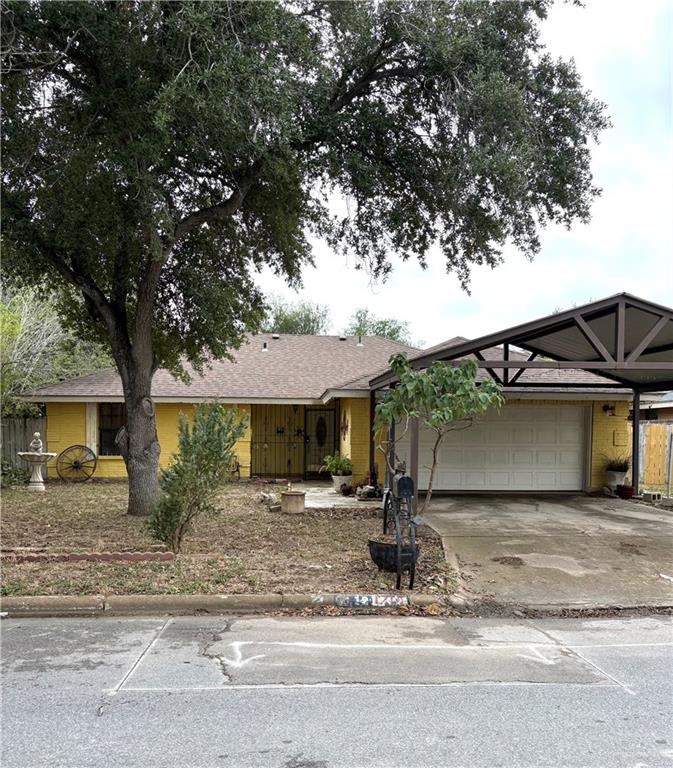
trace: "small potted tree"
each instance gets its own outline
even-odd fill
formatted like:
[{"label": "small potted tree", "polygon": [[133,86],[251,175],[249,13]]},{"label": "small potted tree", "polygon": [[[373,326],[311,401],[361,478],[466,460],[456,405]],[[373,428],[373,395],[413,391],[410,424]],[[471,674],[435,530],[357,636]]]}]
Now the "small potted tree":
[{"label": "small potted tree", "polygon": [[319,472],[329,471],[332,477],[333,485],[336,492],[340,491],[342,485],[352,486],[353,467],[350,458],[343,456],[337,450],[335,453],[324,457],[324,463]]},{"label": "small potted tree", "polygon": [[630,456],[626,455],[618,455],[611,457],[606,457],[604,468],[607,474],[607,486],[614,492],[618,486],[622,486],[625,482],[625,478],[630,466]]}]

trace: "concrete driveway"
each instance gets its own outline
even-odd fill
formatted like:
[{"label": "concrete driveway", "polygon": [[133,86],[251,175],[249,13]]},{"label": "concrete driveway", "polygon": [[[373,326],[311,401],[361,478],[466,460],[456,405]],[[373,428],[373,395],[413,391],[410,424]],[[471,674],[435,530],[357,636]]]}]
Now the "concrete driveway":
[{"label": "concrete driveway", "polygon": [[442,536],[447,559],[460,568],[465,591],[474,599],[486,599],[509,605],[537,607],[654,606],[673,605],[673,512],[642,504],[614,499],[559,495],[542,497],[520,496],[501,497],[470,496],[433,499],[423,518]]}]

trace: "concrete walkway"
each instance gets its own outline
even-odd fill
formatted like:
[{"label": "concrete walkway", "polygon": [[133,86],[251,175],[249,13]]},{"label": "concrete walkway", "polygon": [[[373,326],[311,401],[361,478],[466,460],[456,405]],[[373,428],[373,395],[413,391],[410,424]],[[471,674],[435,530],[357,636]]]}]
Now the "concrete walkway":
[{"label": "concrete walkway", "polygon": [[486,598],[503,604],[538,607],[652,606],[673,605],[673,516],[671,512],[632,502],[583,496],[470,496],[433,499],[423,518],[441,535],[448,560],[459,564],[466,590],[475,599]]},{"label": "concrete walkway", "polygon": [[375,509],[381,507],[381,502],[376,500],[372,501],[360,501],[354,496],[347,497],[335,491],[331,482],[321,482],[316,481],[310,482],[293,483],[293,487],[298,490],[302,490],[306,492],[305,504],[307,508],[320,509],[330,508],[343,509],[355,509],[364,508]]}]

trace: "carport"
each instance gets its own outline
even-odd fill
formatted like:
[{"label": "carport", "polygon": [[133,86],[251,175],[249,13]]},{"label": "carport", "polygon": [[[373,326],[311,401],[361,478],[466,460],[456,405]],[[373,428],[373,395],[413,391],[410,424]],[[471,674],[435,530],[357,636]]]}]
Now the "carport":
[{"label": "carport", "polygon": [[[633,409],[632,472],[633,482],[637,494],[639,471],[639,423],[641,394],[673,389],[673,309],[641,299],[626,293],[613,296],[475,339],[456,343],[454,339],[429,350],[410,360],[414,368],[423,369],[437,360],[453,365],[462,358],[473,356],[479,366],[508,393],[530,389],[558,388],[560,384],[576,390],[596,391],[596,382],[581,383],[574,374],[581,370],[599,378],[601,391],[631,391]],[[410,424],[409,473],[419,486],[419,424],[417,419]],[[395,376],[389,371],[371,380],[372,418],[377,391],[395,384]],[[533,386],[526,378],[526,371],[545,370],[555,373],[553,382],[536,381]],[[374,443],[372,434],[370,456],[372,466],[374,462]]]}]

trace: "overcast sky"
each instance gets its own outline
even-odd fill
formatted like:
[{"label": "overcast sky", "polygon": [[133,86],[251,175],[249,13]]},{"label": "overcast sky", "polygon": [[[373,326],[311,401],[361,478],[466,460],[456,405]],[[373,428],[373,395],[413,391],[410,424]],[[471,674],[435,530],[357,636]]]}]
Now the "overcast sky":
[{"label": "overcast sky", "polygon": [[454,275],[446,274],[440,253],[433,255],[425,272],[417,264],[394,261],[394,271],[385,283],[372,285],[367,274],[320,243],[315,248],[316,267],[304,270],[303,289],[296,293],[267,271],[258,280],[266,293],[275,292],[295,301],[299,297],[330,305],[333,333],[341,332],[355,308],[366,306],[381,317],[396,316],[409,322],[413,338],[427,346],[459,334],[471,338],[622,291],[669,305],[673,304],[673,42],[673,0],[588,0],[585,9],[559,3],[552,11],[542,30],[549,49],[556,55],[574,58],[586,87],[607,104],[613,127],[605,132],[593,155],[594,177],[604,194],[594,204],[592,222],[571,229],[551,228],[542,233],[542,251],[531,264],[513,247],[506,252],[506,262],[496,269],[475,268],[471,284],[472,296],[465,295]]}]

